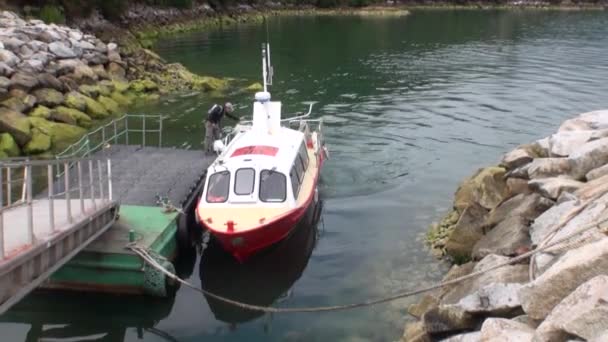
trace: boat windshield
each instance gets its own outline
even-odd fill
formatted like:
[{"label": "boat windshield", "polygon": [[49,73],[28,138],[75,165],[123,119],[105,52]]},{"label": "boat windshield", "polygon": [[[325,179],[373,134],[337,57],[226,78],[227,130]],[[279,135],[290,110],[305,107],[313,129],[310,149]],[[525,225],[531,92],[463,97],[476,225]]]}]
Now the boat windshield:
[{"label": "boat windshield", "polygon": [[261,201],[266,202],[284,202],[286,198],[286,179],[285,175],[279,172],[272,170],[262,170],[260,174],[260,182],[259,197]]},{"label": "boat windshield", "polygon": [[230,175],[230,171],[222,171],[214,174],[209,177],[206,199],[208,203],[222,203],[227,201],[229,192]]}]

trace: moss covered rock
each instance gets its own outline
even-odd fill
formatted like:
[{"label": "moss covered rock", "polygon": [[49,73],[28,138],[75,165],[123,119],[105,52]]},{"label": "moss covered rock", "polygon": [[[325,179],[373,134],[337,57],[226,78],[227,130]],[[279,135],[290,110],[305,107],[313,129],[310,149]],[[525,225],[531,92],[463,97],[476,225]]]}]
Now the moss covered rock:
[{"label": "moss covered rock", "polygon": [[72,91],[67,94],[65,98],[65,104],[68,108],[72,108],[77,110],[80,111],[85,111],[86,109],[86,101],[85,96],[75,91]]},{"label": "moss covered rock", "polygon": [[110,98],[116,102],[119,106],[126,107],[131,105],[133,101],[132,97],[129,96],[121,93],[115,90],[111,95]]},{"label": "moss covered rock", "polygon": [[75,124],[81,127],[90,128],[92,125],[92,120],[89,116],[82,112],[76,109],[61,106],[54,109],[53,114],[53,118],[59,121],[70,124],[74,125]]},{"label": "moss covered rock", "polygon": [[104,96],[100,96],[98,99],[99,103],[100,103],[112,114],[118,114],[120,111],[120,107],[118,103],[109,97]]},{"label": "moss covered rock", "polygon": [[138,80],[131,83],[130,88],[131,89],[135,92],[140,93],[148,92],[157,91],[159,88],[157,84],[151,80],[147,79],[142,79],[144,80]]},{"label": "moss covered rock", "polygon": [[4,159],[9,157],[5,152],[1,151],[0,152],[0,159]]},{"label": "moss covered rock", "polygon": [[20,155],[21,153],[20,149],[13,137],[8,133],[4,133],[0,134],[0,152],[4,153],[6,156],[11,157],[15,157]]},{"label": "moss covered rock", "polygon": [[42,105],[51,107],[58,106],[64,103],[64,98],[63,94],[58,91],[54,89],[48,88],[37,89],[33,94],[37,98],[37,103]]},{"label": "moss covered rock", "polygon": [[5,108],[0,108],[0,133],[10,133],[13,137],[19,146],[23,146],[28,143],[31,138],[31,128],[30,123],[27,117],[21,113]]},{"label": "moss covered rock", "polygon": [[75,142],[83,136],[88,131],[83,128],[62,123],[51,122],[45,119],[30,117],[29,120],[32,127],[47,135],[51,138],[51,149],[56,152],[61,152],[71,144]]},{"label": "moss covered rock", "polygon": [[33,108],[36,104],[37,100],[34,96],[28,94],[22,97],[12,97],[2,102],[3,106],[8,108],[17,112],[26,112]]},{"label": "moss covered rock", "polygon": [[93,98],[97,98],[96,97],[101,95],[105,96],[109,96],[111,92],[111,88],[106,85],[99,83],[100,84],[92,85],[82,85],[78,88],[81,93]]},{"label": "moss covered rock", "polygon": [[33,109],[28,115],[31,117],[38,117],[47,119],[51,117],[51,111],[49,108],[42,105],[39,105]]},{"label": "moss covered rock", "polygon": [[258,92],[263,90],[263,86],[261,83],[257,82],[256,82],[245,88],[245,91],[252,92]]},{"label": "moss covered rock", "polygon": [[111,114],[110,113],[106,108],[105,106],[89,97],[85,97],[86,108],[86,112],[91,118],[96,119],[102,119],[107,117]]},{"label": "moss covered rock", "polygon": [[40,130],[41,129],[33,128],[32,131],[32,139],[25,145],[23,150],[25,154],[31,155],[32,154],[38,154],[47,151],[51,148],[51,137]]},{"label": "moss covered rock", "polygon": [[122,93],[126,92],[129,89],[130,85],[129,83],[123,81],[117,80],[113,80],[112,83],[113,81],[115,91]]}]

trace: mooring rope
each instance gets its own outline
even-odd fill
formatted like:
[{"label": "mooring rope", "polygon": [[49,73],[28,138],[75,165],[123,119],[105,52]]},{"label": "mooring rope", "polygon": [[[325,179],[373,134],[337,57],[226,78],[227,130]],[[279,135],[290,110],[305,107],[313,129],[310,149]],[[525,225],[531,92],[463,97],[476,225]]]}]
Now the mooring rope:
[{"label": "mooring rope", "polygon": [[292,313],[315,312],[325,312],[351,309],[370,306],[408,297],[431,291],[450,285],[454,285],[506,266],[518,263],[539,253],[549,250],[553,252],[566,249],[573,246],[581,245],[582,239],[566,242],[576,236],[592,229],[597,228],[602,232],[601,224],[608,222],[608,218],[600,221],[584,226],[557,240],[508,260],[482,270],[476,271],[464,276],[419,289],[403,292],[377,299],[368,300],[363,302],[340,305],[313,307],[297,307],[289,308],[258,306],[237,301],[221,296],[198,287],[180,278],[176,275],[168,271],[153,258],[146,248],[132,244],[127,245],[128,248],[138,255],[146,262],[163,273],[168,277],[196,291],[220,301],[245,309],[269,313]]}]

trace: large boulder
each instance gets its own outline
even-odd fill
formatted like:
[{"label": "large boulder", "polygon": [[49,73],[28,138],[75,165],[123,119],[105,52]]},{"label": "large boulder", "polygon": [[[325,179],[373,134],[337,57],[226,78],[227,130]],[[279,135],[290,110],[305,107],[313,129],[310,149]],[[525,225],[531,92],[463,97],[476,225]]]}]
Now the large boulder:
[{"label": "large boulder", "polygon": [[597,140],[591,141],[583,145],[572,152],[568,158],[572,172],[572,176],[577,179],[584,179],[585,175],[590,171],[608,163],[608,138],[603,138]]},{"label": "large boulder", "polygon": [[535,154],[531,152],[529,148],[523,146],[515,149],[509,152],[504,155],[501,161],[501,165],[505,167],[507,170],[511,170],[517,168],[526,164],[530,162],[535,158],[536,158]]},{"label": "large boulder", "polygon": [[491,254],[495,254],[508,256],[512,256],[516,255],[518,250],[530,248],[531,242],[528,232],[529,222],[530,221],[520,216],[510,216],[499,224],[480,239],[475,245],[472,252],[473,259],[481,259]]},{"label": "large boulder", "polygon": [[523,287],[520,292],[520,299],[524,310],[532,319],[544,319],[555,307],[560,302],[570,293],[583,283],[598,275],[606,274],[608,271],[608,238],[604,238],[600,240],[569,251],[539,277],[532,282]]},{"label": "large boulder", "polygon": [[48,151],[51,147],[51,138],[46,134],[42,132],[38,129],[34,128],[32,131],[32,139],[25,145],[23,149],[24,153],[29,155],[42,153]]},{"label": "large boulder", "polygon": [[26,112],[33,108],[37,101],[37,99],[31,95],[27,94],[23,96],[14,96],[7,99],[2,102],[2,106],[17,112],[21,113]]},{"label": "large boulder", "polygon": [[36,90],[32,94],[37,98],[37,102],[42,105],[50,107],[54,107],[63,104],[65,100],[63,94],[56,90],[51,88],[44,88]]},{"label": "large boulder", "polygon": [[528,175],[530,179],[554,177],[564,175],[569,175],[571,170],[570,171],[571,165],[568,159],[564,158],[537,158],[529,164],[527,169]]},{"label": "large boulder", "polygon": [[[450,287],[446,291],[442,296],[441,300],[441,304],[445,305],[458,303],[464,297],[473,293],[488,284],[495,283],[516,283],[520,284],[525,283],[529,280],[528,269],[527,265],[516,264],[504,266],[493,271],[484,273],[478,277],[466,280]],[[475,272],[488,269],[502,263],[507,262],[510,258],[504,256],[494,255],[488,255],[473,267],[473,272]]]},{"label": "large boulder", "polygon": [[423,315],[421,320],[425,327],[426,332],[432,335],[435,334],[443,334],[453,332],[458,332],[473,328],[477,324],[477,320],[475,316],[468,313],[456,306],[446,305],[448,306],[441,306],[433,308],[425,313]]},{"label": "large boulder", "polygon": [[554,202],[537,194],[521,194],[513,197],[503,202],[489,213],[485,222],[484,225],[487,229],[493,227],[511,216],[520,216],[531,221],[535,219],[552,206]]},{"label": "large boulder", "polygon": [[3,49],[0,49],[0,62],[4,63],[9,67],[13,68],[17,66],[21,61],[21,59],[11,51]]},{"label": "large boulder", "polygon": [[120,107],[117,102],[116,102],[109,97],[103,96],[99,96],[97,100],[100,103],[112,114],[116,114],[120,113]]},{"label": "large boulder", "polygon": [[89,128],[92,126],[92,122],[91,118],[84,113],[76,109],[60,106],[55,108],[52,114],[52,118],[56,121],[58,121],[73,125],[77,125],[81,127]]},{"label": "large boulder", "polygon": [[454,203],[455,208],[460,212],[474,203],[478,204],[489,210],[495,208],[498,204],[504,200],[508,192],[504,178],[506,170],[501,167],[489,167],[481,169],[473,176],[462,183],[456,192]]},{"label": "large boulder", "polygon": [[44,65],[42,61],[35,59],[28,59],[19,64],[17,68],[18,69],[24,72],[35,74],[42,72],[44,69]]},{"label": "large boulder", "polygon": [[47,43],[51,43],[62,40],[62,36],[57,32],[51,29],[47,29],[39,33],[37,37],[36,37],[39,41]]},{"label": "large boulder", "polygon": [[133,103],[133,99],[130,97],[126,95],[124,95],[117,91],[114,91],[110,96],[110,98],[116,102],[119,106],[125,107],[129,106]]},{"label": "large boulder", "polygon": [[36,87],[39,83],[37,77],[31,74],[26,73],[18,71],[11,76],[11,82],[10,89],[19,89],[27,92]]},{"label": "large boulder", "polygon": [[113,62],[110,62],[107,67],[107,71],[111,79],[118,80],[125,80],[126,78],[126,72],[124,68],[118,64]]},{"label": "large boulder", "polygon": [[70,91],[72,92],[67,93],[65,97],[65,103],[67,107],[77,109],[75,110],[84,111],[86,110],[86,96],[75,91]]},{"label": "large boulder", "polygon": [[418,302],[409,306],[408,309],[408,313],[413,316],[417,318],[422,318],[423,314],[439,305],[439,298],[431,294],[426,294],[428,295],[423,296],[421,300]]},{"label": "large boulder", "polygon": [[87,65],[84,64],[80,64],[76,66],[74,70],[73,77],[77,80],[82,83],[93,83],[93,82],[98,80],[98,77],[96,73]]},{"label": "large boulder", "polygon": [[18,156],[22,153],[21,152],[19,147],[12,136],[8,133],[4,133],[0,134],[0,152],[2,152],[5,154],[9,157],[14,157]]},{"label": "large boulder", "polygon": [[86,112],[91,118],[96,119],[102,119],[107,118],[110,114],[106,108],[100,103],[96,101],[89,97],[85,96]]},{"label": "large boulder", "polygon": [[54,76],[51,74],[47,73],[43,73],[37,76],[38,80],[41,87],[54,89],[58,91],[63,92],[65,89],[64,85]]},{"label": "large boulder", "polygon": [[481,330],[481,341],[506,342],[531,342],[533,338],[534,330],[525,324],[502,318],[489,318],[484,321]]},{"label": "large boulder", "polygon": [[89,65],[100,65],[102,66],[108,63],[108,59],[106,55],[93,51],[92,52],[88,52],[84,54],[83,55],[83,59],[88,62]]},{"label": "large boulder", "polygon": [[4,62],[0,62],[0,76],[9,77],[10,77],[14,74],[15,70]]},{"label": "large boulder", "polygon": [[33,117],[37,117],[41,118],[48,119],[51,117],[51,111],[52,110],[47,107],[40,105],[39,105],[27,114],[29,115],[27,116]]},{"label": "large boulder", "polygon": [[426,328],[423,322],[415,322],[413,323],[408,323],[405,327],[404,331],[403,340],[407,342],[432,342],[431,338],[426,330]]},{"label": "large boulder", "polygon": [[452,306],[460,309],[469,314],[479,314],[497,316],[502,316],[511,314],[520,308],[521,304],[519,300],[518,292],[523,285],[515,283],[504,284],[502,283],[492,283],[482,287],[475,292],[465,297]]},{"label": "large boulder", "polygon": [[449,338],[441,340],[441,342],[481,342],[481,332],[477,331],[479,332],[474,332],[450,336]]},{"label": "large boulder", "polygon": [[589,130],[579,130],[575,131],[568,131],[560,132],[553,134],[550,138],[551,153],[555,156],[567,157],[569,155],[575,150],[589,141],[592,137],[593,131]]},{"label": "large boulder", "polygon": [[536,246],[544,240],[546,236],[552,232],[555,228],[565,220],[574,209],[578,207],[578,202],[574,200],[566,201],[559,203],[545,211],[545,212],[535,219],[530,228],[530,233],[532,244]]},{"label": "large boulder", "polygon": [[457,222],[453,227],[445,246],[446,252],[453,257],[469,257],[475,244],[483,235],[483,226],[485,217],[488,212],[485,208],[475,203],[474,203],[464,209]]},{"label": "large boulder", "polygon": [[607,175],[608,175],[608,164],[601,166],[590,171],[585,175],[585,177],[587,181],[591,181]]},{"label": "large boulder", "polygon": [[555,307],[536,331],[535,338],[541,341],[565,341],[571,335],[577,336],[588,340],[600,337],[602,333],[606,331],[608,326],[608,275],[600,275],[589,280],[578,287]]},{"label": "large boulder", "polygon": [[50,136],[53,151],[59,152],[64,150],[83,136],[87,132],[86,129],[79,127],[62,123],[53,122],[40,118],[30,117],[31,126],[40,130],[41,132]]},{"label": "large boulder", "polygon": [[76,58],[77,54],[74,49],[64,42],[62,41],[55,41],[50,43],[49,43],[48,47],[50,52],[52,53],[59,58],[64,59],[72,58]]},{"label": "large boulder", "polygon": [[572,193],[579,189],[584,183],[565,177],[553,177],[547,178],[534,179],[528,182],[530,188],[538,193],[544,197],[550,199],[555,200],[564,192]]},{"label": "large boulder", "polygon": [[31,139],[31,127],[27,117],[21,113],[5,108],[0,108],[0,133],[9,133],[14,138],[18,145],[23,146],[28,143]]}]

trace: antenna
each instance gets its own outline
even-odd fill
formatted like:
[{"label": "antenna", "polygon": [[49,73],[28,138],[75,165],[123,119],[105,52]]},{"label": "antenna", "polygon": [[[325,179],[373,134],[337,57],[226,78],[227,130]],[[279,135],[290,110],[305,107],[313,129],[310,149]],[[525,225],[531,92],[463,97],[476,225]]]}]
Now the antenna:
[{"label": "antenna", "polygon": [[267,92],[267,86],[272,85],[272,81],[274,73],[274,70],[271,64],[270,55],[269,32],[268,23],[265,17],[264,19],[266,29],[266,33],[267,43],[262,44],[263,70],[264,92]]}]

